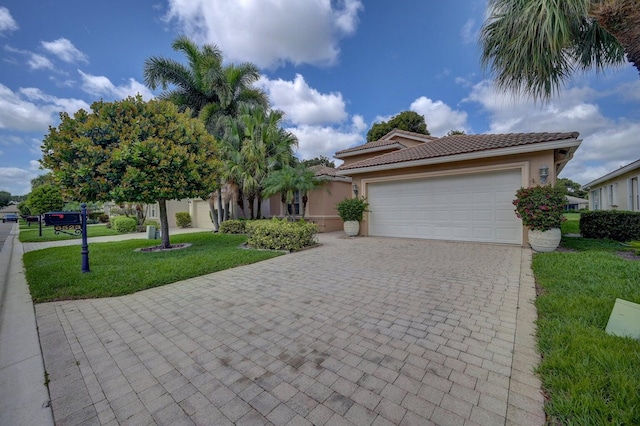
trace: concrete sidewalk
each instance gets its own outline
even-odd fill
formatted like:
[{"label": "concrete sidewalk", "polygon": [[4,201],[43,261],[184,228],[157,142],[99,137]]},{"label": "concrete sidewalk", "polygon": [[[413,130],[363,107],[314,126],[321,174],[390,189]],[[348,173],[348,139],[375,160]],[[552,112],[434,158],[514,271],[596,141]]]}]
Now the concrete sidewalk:
[{"label": "concrete sidewalk", "polygon": [[25,278],[22,261],[22,246],[18,240],[19,225],[15,224],[0,253],[0,307],[0,425],[25,426],[53,424],[53,416],[49,400],[49,393],[45,383],[44,366],[36,324],[33,304]]}]

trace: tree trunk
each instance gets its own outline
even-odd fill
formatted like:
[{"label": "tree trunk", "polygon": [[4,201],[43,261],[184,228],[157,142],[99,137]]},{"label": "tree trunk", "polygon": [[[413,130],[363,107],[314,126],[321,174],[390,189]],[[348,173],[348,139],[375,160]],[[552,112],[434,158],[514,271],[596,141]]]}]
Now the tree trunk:
[{"label": "tree trunk", "polygon": [[219,228],[219,224],[217,211],[215,208],[215,199],[216,193],[214,192],[210,194],[209,193],[208,203],[212,220],[214,227],[214,232],[218,232]]},{"label": "tree trunk", "polygon": [[640,1],[636,0],[604,0],[606,1],[593,2],[594,5],[590,11],[590,15],[595,18],[599,25],[605,29],[616,38],[625,51],[628,60],[640,73]]},{"label": "tree trunk", "polygon": [[244,195],[241,188],[238,188],[237,202],[238,208],[239,206],[239,211],[243,218],[247,218],[246,217],[244,210]]},{"label": "tree trunk", "polygon": [[161,235],[161,246],[166,249],[170,248],[169,234],[169,230],[167,214],[166,200],[162,199],[163,200],[158,200],[160,217]]},{"label": "tree trunk", "polygon": [[305,216],[306,208],[308,200],[308,198],[307,194],[304,194],[302,197],[303,206],[302,207],[302,218],[304,221]]},{"label": "tree trunk", "polygon": [[222,210],[223,210],[222,200],[221,187],[217,191],[217,195],[218,215],[218,222],[220,225],[223,221],[223,214]]},{"label": "tree trunk", "polygon": [[262,215],[262,208],[261,210],[262,202],[262,197],[260,193],[258,193],[257,198],[257,211],[256,215],[257,219],[261,219]]},{"label": "tree trunk", "polygon": [[254,216],[254,204],[255,198],[254,196],[250,196],[248,200],[248,205],[250,212],[250,218],[252,221],[255,217]]}]

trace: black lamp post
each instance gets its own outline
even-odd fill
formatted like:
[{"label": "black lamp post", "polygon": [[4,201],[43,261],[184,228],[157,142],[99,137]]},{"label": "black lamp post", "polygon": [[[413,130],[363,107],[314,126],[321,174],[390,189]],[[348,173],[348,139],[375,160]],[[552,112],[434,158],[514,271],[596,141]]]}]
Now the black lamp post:
[{"label": "black lamp post", "polygon": [[86,273],[90,272],[89,263],[89,253],[87,239],[87,224],[86,203],[81,203],[82,235],[82,243],[81,247],[82,265],[82,272]]}]

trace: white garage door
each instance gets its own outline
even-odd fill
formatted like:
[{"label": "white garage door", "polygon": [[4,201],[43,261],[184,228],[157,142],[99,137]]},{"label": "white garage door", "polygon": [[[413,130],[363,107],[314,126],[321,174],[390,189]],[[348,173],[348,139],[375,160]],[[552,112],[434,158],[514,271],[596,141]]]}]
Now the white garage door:
[{"label": "white garage door", "polygon": [[371,183],[367,187],[367,194],[370,205],[369,222],[369,235],[447,240],[522,244],[522,232],[521,221],[516,217],[512,203],[516,191],[521,185],[521,170],[511,170],[419,179]]}]

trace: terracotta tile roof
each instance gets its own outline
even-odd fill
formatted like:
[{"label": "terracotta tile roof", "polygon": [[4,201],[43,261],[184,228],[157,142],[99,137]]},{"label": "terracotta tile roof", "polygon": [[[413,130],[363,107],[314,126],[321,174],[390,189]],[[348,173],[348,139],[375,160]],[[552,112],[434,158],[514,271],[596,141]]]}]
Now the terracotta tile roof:
[{"label": "terracotta tile roof", "polygon": [[579,132],[570,133],[536,133],[502,134],[460,135],[453,135],[435,139],[429,142],[412,147],[366,159],[346,166],[341,166],[339,170],[346,170],[412,161],[476,152],[519,146],[530,145],[538,143],[578,138]]},{"label": "terracotta tile roof", "polygon": [[315,176],[321,176],[338,177],[337,170],[338,169],[330,167],[323,165],[313,165],[315,166],[310,166],[309,169],[310,170],[314,172]]},{"label": "terracotta tile roof", "polygon": [[412,138],[427,139],[438,139],[435,137],[430,135],[426,135],[421,133],[414,132],[398,129],[397,128],[392,130],[391,131],[381,138],[381,140],[388,139],[393,139],[393,136],[397,134],[404,135]]},{"label": "terracotta tile roof", "polygon": [[358,151],[365,150],[373,148],[383,147],[387,145],[399,145],[404,148],[405,146],[399,142],[395,140],[391,139],[392,140],[382,140],[374,141],[370,142],[350,148],[339,151],[335,153],[335,156],[338,156],[342,154],[355,152]]}]

